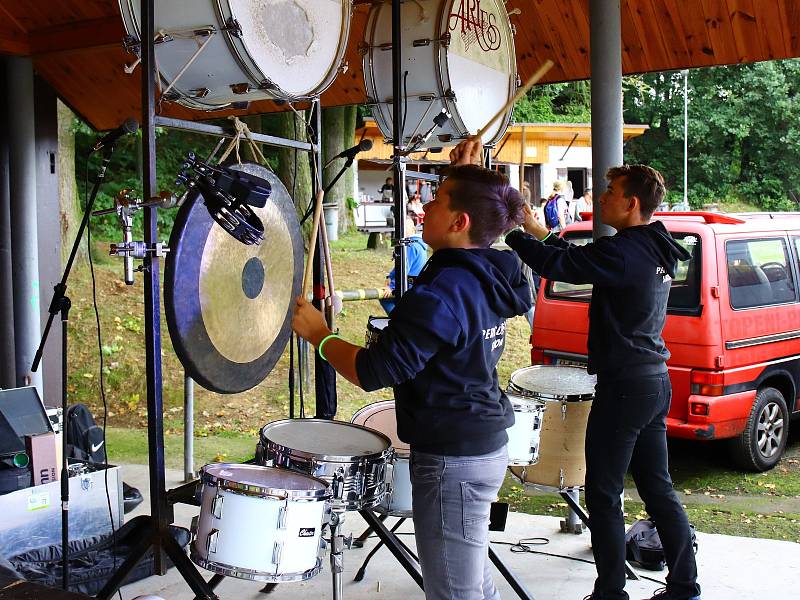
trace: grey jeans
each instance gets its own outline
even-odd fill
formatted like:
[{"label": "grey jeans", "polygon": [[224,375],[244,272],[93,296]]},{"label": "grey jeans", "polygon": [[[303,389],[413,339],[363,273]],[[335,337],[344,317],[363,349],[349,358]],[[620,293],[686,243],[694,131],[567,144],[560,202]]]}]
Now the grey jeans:
[{"label": "grey jeans", "polygon": [[475,456],[445,456],[412,451],[411,460],[412,504],[416,543],[424,581],[426,600],[498,600],[500,596],[493,583],[488,556],[488,529],[490,506],[496,499],[508,464],[507,448],[503,447],[491,453]]}]

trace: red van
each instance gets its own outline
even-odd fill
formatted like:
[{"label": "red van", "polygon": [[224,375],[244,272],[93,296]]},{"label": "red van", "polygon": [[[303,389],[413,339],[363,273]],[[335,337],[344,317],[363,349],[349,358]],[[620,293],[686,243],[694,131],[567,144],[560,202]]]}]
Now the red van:
[{"label": "red van", "polygon": [[[757,472],[772,468],[780,459],[787,441],[790,416],[799,417],[800,359],[800,213],[768,213],[732,214],[689,212],[685,213],[656,213],[654,218],[662,221],[674,238],[690,252],[692,258],[680,264],[669,295],[668,314],[663,336],[672,356],[668,364],[673,390],[673,400],[667,420],[668,436],[698,440],[730,439],[731,454],[738,465]],[[538,293],[531,340],[533,364],[585,364],[590,286],[543,280]],[[573,224],[561,235],[579,245],[591,241],[591,220]]]}]

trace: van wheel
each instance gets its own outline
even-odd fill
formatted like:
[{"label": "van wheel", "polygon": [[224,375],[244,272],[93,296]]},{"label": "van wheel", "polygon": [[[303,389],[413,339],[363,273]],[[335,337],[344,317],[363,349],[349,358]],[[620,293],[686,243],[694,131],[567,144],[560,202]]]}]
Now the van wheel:
[{"label": "van wheel", "polygon": [[752,407],[745,429],[739,437],[733,439],[731,449],[734,461],[741,467],[745,469],[759,472],[771,469],[778,463],[783,453],[788,438],[788,412],[785,400],[782,395],[776,388],[766,387],[759,390]]}]

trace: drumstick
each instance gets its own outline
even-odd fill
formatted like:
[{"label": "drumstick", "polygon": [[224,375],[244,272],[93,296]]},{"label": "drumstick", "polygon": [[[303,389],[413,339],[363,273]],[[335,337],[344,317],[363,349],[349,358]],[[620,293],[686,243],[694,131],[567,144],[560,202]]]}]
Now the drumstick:
[{"label": "drumstick", "polygon": [[311,235],[308,255],[304,273],[301,293],[301,297],[305,299],[313,270],[313,264],[316,248],[317,241],[323,202],[324,192],[319,190],[316,197],[316,202],[312,225]]},{"label": "drumstick", "polygon": [[548,58],[542,65],[517,92],[514,97],[505,104],[484,127],[480,129],[476,135],[477,139],[481,139],[491,126],[531,89],[554,65],[553,61]]}]

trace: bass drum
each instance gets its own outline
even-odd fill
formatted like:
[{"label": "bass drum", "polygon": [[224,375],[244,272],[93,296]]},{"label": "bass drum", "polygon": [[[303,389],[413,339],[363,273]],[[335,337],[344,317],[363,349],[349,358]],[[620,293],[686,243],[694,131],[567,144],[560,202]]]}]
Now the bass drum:
[{"label": "bass drum", "polygon": [[[504,3],[500,0],[485,0],[479,3],[460,0],[417,0],[402,3],[402,71],[407,73],[404,83],[406,98],[402,145],[407,146],[416,135],[425,132],[433,126],[433,118],[444,109],[452,115],[443,128],[434,129],[434,135],[422,147],[455,145],[483,127],[515,94],[517,86],[516,60],[513,32]],[[362,51],[366,93],[378,126],[386,138],[393,138],[393,91],[391,2],[375,3],[370,10]],[[497,143],[506,130],[511,116],[511,108],[483,137],[484,144]]]},{"label": "bass drum", "polygon": [[300,293],[303,265],[303,244],[295,207],[286,189],[276,175],[260,165],[244,164],[230,167],[270,185],[272,192],[264,208],[250,207],[264,225],[264,241],[259,245],[244,245],[213,221],[204,204],[202,194],[191,195],[177,213],[169,243],[170,250],[165,261],[164,288],[165,315],[175,352],[189,375],[207,389],[221,393],[237,393],[254,387],[268,375],[282,354],[290,337],[291,312],[293,301]]},{"label": "bass drum", "polygon": [[[349,34],[352,0],[159,0],[155,4],[156,57],[163,89],[170,89],[164,98],[194,109],[205,110],[220,109],[232,103],[269,99],[293,100],[318,96],[333,82],[342,65]],[[130,47],[140,44],[141,34],[140,20],[141,0],[120,0],[120,9],[127,34],[126,45]]]}]

